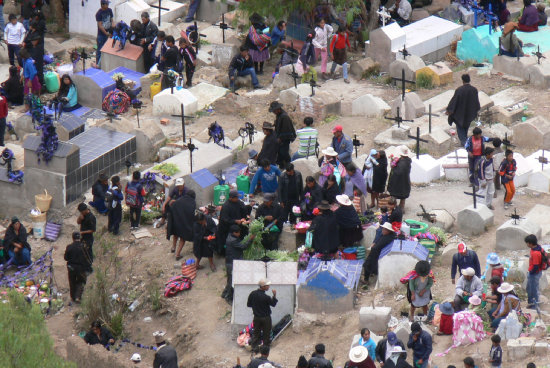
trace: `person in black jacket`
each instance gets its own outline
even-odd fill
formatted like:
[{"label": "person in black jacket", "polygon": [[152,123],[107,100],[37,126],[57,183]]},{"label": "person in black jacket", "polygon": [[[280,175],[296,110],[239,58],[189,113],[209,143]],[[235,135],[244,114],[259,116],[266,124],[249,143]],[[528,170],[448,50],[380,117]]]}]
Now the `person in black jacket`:
[{"label": "person in black jacket", "polygon": [[276,366],[276,364],[268,360],[269,355],[270,351],[270,347],[268,346],[264,346],[262,345],[259,350],[260,354],[260,356],[252,359],[246,368],[258,368],[262,365],[266,363],[268,363],[272,365],[272,366]]},{"label": "person in black jacket", "polygon": [[[179,41],[179,47],[180,47],[179,51],[181,62],[185,64],[184,69],[185,67],[186,79],[186,86],[191,88],[192,84],[192,80],[197,62],[197,58],[195,50],[192,46],[190,42],[187,38],[181,38]],[[183,64],[182,67],[183,70]]]},{"label": "person in black jacket", "polygon": [[313,212],[314,209],[317,205],[323,199],[322,190],[321,186],[320,186],[311,175],[306,178],[306,184],[302,193],[300,206],[301,210],[302,220],[305,221],[313,220],[314,217]]},{"label": "person in black jacket", "polygon": [[157,35],[158,31],[158,26],[151,21],[148,11],[141,14],[142,24],[142,33],[140,43],[143,48],[144,52],[144,62],[145,72],[148,72],[152,65],[152,60],[150,52],[148,47],[153,41]]},{"label": "person in black jacket", "polygon": [[193,253],[197,259],[196,264],[198,269],[205,268],[199,264],[203,256],[208,258],[211,271],[215,273],[216,269],[213,260],[213,252],[211,248],[211,244],[213,241],[217,230],[217,226],[211,217],[200,212],[195,215],[195,221],[193,229]]},{"label": "person in black jacket", "polygon": [[228,70],[230,84],[230,88],[234,93],[235,89],[235,78],[238,76],[244,76],[249,75],[251,76],[252,84],[254,89],[259,89],[263,88],[259,83],[251,58],[249,54],[249,48],[246,46],[240,46],[240,52],[238,55],[234,56],[229,65],[229,72]]},{"label": "person in black jacket", "polygon": [[379,164],[373,167],[373,172],[371,194],[371,203],[370,207],[372,208],[378,205],[377,202],[380,194],[385,192],[386,184],[388,176],[388,166],[387,157],[385,151],[379,150],[374,157]]},{"label": "person in black jacket", "polygon": [[255,238],[255,234],[251,234],[247,241],[241,240],[241,230],[239,225],[233,223],[229,230],[229,234],[225,242],[226,250],[226,255],[225,260],[227,279],[226,286],[221,296],[230,304],[232,304],[233,296],[232,278],[233,262],[235,260],[242,260],[244,251]]},{"label": "person in black jacket", "polygon": [[312,247],[317,253],[328,254],[332,254],[337,251],[339,244],[339,237],[337,220],[330,208],[330,204],[324,200],[319,203],[317,207],[321,213],[321,214],[315,217],[309,229],[313,234]]},{"label": "person in black jacket", "polygon": [[265,136],[262,143],[262,147],[258,155],[257,163],[263,160],[267,160],[271,163],[276,164],[279,148],[279,144],[278,144],[276,135],[274,133],[274,128],[272,124],[268,122],[263,122],[262,130]]},{"label": "person in black jacket", "polygon": [[332,174],[328,176],[327,180],[324,184],[322,190],[323,199],[325,200],[330,204],[332,204],[336,203],[336,198],[341,192],[339,187],[337,183],[337,180],[336,175]]},{"label": "person in black jacket", "polygon": [[[388,332],[387,337],[379,341],[376,347],[376,361],[382,366],[387,359],[391,356],[391,350],[396,346],[400,346],[405,351],[405,346],[403,342],[399,340],[394,332]],[[407,357],[406,351],[402,356]]]},{"label": "person in black jacket", "polygon": [[365,261],[363,265],[364,273],[364,280],[367,285],[371,274],[378,275],[378,261],[381,251],[388,245],[392,243],[396,236],[395,232],[392,227],[390,223],[387,222],[382,225],[382,235],[371,248],[370,252]]},{"label": "person in black jacket", "polygon": [[116,342],[112,334],[107,328],[103,327],[100,321],[96,321],[91,324],[91,329],[84,337],[85,342],[90,345],[100,344],[104,346],[112,345]]},{"label": "person in black jacket", "polygon": [[180,255],[186,240],[187,241],[193,241],[193,225],[196,206],[195,197],[197,196],[193,190],[189,190],[185,195],[174,202],[171,206],[171,211],[173,219],[173,224],[171,234],[179,238],[179,243],[176,252],[176,260],[179,260],[184,257]]},{"label": "person in black jacket", "polygon": [[100,214],[107,215],[108,210],[105,204],[105,199],[106,193],[109,189],[108,178],[105,174],[101,173],[98,179],[92,188],[93,201],[89,202],[89,205],[95,208]]},{"label": "person in black jacket", "polygon": [[287,166],[285,173],[284,171],[279,180],[279,199],[284,211],[284,222],[288,221],[290,216],[290,224],[296,224],[296,217],[292,211],[292,207],[300,205],[300,200],[302,196],[303,186],[303,182],[301,173],[295,170],[292,163]]},{"label": "person in black jacket", "polygon": [[400,200],[399,206],[404,213],[405,208],[405,200],[410,196],[411,186],[410,176],[412,161],[409,156],[410,154],[409,148],[403,145],[398,147],[400,156],[395,166],[393,166],[391,170],[387,188],[391,196]]},{"label": "person in black jacket", "polygon": [[352,204],[350,199],[346,194],[336,196],[336,200],[340,206],[334,213],[339,226],[339,234],[340,244],[344,247],[352,247],[357,242],[363,239],[363,234],[360,220],[356,210]]},{"label": "person in black jacket", "polygon": [[91,269],[91,262],[87,253],[83,245],[80,241],[81,237],[79,232],[73,232],[72,237],[73,242],[67,246],[64,255],[64,259],[67,263],[69,287],[70,287],[70,296],[72,301],[78,303],[80,302],[85,284],[87,280],[87,274]]},{"label": "person in black jacket", "polygon": [[275,133],[279,146],[277,161],[277,163],[281,169],[284,169],[288,163],[290,163],[291,159],[289,151],[289,144],[294,141],[296,137],[296,132],[292,121],[288,114],[281,108],[283,107],[277,100],[270,103],[269,112],[274,113],[276,117],[274,125],[275,127]]},{"label": "person in black jacket", "polygon": [[8,255],[9,259],[8,264],[13,264],[17,266],[29,265],[31,262],[31,247],[27,240],[27,229],[22,225],[17,217],[12,217],[11,222],[6,231],[3,242],[3,252]]},{"label": "person in black jacket", "polygon": [[332,364],[331,361],[325,358],[325,345],[323,344],[317,344],[315,347],[315,351],[310,359],[308,363],[308,366],[314,368],[332,368]]},{"label": "person in black jacket", "polygon": [[2,93],[6,98],[8,102],[12,105],[22,105],[24,101],[24,89],[19,70],[17,66],[11,66],[9,70],[9,77],[6,81],[2,82]]},{"label": "person in black jacket", "polygon": [[250,218],[250,209],[240,200],[238,191],[234,190],[230,191],[228,200],[223,204],[220,212],[218,228],[216,236],[217,244],[217,253],[221,255],[225,255],[225,242],[229,234],[231,225],[235,224],[241,227],[241,240],[247,233],[245,230]]},{"label": "person in black jacket", "polygon": [[272,193],[265,193],[263,197],[263,202],[256,211],[256,219],[263,217],[265,227],[272,225],[269,232],[262,234],[262,244],[266,250],[277,250],[279,238],[284,224],[284,210],[279,204],[274,201],[276,195]]},{"label": "person in black jacket", "polygon": [[254,329],[249,344],[254,352],[258,351],[258,346],[261,338],[263,341],[263,346],[270,346],[271,340],[271,331],[272,327],[271,312],[271,307],[275,307],[278,301],[276,297],[276,290],[272,289],[273,296],[269,297],[266,292],[270,287],[270,282],[265,279],[261,279],[258,283],[259,288],[250,293],[247,302],[247,307],[252,308]]},{"label": "person in black jacket", "polygon": [[162,331],[158,331],[153,334],[157,347],[153,363],[153,368],[178,368],[178,362],[177,353],[175,349],[171,345],[167,345],[165,339],[166,333]]}]

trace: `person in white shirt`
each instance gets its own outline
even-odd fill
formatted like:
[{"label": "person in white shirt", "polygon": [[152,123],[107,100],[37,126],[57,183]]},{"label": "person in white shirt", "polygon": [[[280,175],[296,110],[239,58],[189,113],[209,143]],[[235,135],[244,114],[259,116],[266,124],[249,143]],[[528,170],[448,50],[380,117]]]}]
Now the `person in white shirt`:
[{"label": "person in white shirt", "polygon": [[9,22],[6,26],[4,30],[4,41],[8,46],[8,52],[10,65],[14,66],[15,57],[17,57],[18,64],[22,67],[23,65],[22,60],[19,54],[19,50],[21,49],[26,33],[26,31],[22,23],[17,21],[17,16],[13,14],[9,14]]},{"label": "person in white shirt", "polygon": [[412,8],[408,0],[396,0],[394,5],[388,9],[391,14],[393,19],[401,26],[409,23],[410,17],[412,12]]},{"label": "person in white shirt", "polygon": [[326,71],[327,67],[328,59],[328,51],[327,47],[328,43],[328,39],[332,36],[333,30],[333,26],[326,24],[325,20],[322,17],[318,22],[318,24],[315,29],[315,36],[312,41],[312,43],[315,49],[315,56],[317,61],[321,54],[321,70],[323,79],[327,79]]}]

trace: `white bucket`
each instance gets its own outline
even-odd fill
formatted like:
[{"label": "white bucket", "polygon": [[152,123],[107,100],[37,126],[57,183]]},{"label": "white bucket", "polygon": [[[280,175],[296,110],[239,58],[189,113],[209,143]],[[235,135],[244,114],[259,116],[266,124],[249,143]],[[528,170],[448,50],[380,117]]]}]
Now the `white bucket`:
[{"label": "white bucket", "polygon": [[40,239],[44,238],[45,234],[45,230],[46,222],[42,222],[34,223],[33,221],[32,225],[33,229],[33,237],[36,239]]},{"label": "white bucket", "polygon": [[405,235],[410,236],[410,226],[404,221],[403,221],[401,226],[401,230]]},{"label": "white bucket", "polygon": [[59,75],[61,76],[65,74],[67,74],[70,76],[74,75],[73,74],[73,64],[65,64],[57,67],[56,69]]}]

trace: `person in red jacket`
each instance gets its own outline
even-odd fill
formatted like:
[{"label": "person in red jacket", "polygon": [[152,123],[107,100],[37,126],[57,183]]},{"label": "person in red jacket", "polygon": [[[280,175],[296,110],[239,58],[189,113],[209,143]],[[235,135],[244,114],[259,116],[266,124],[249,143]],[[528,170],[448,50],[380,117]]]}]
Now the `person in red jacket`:
[{"label": "person in red jacket", "polygon": [[0,146],[4,146],[4,140],[6,125],[6,118],[8,114],[8,103],[6,97],[0,95]]},{"label": "person in red jacket", "polygon": [[543,271],[546,267],[543,266],[543,253],[544,251],[540,245],[538,245],[538,239],[533,233],[525,237],[524,241],[530,249],[529,263],[527,283],[528,304],[527,308],[535,308],[539,301],[539,294],[538,290],[539,286],[539,282]]},{"label": "person in red jacket", "polygon": [[439,305],[439,308],[441,312],[441,315],[439,328],[438,335],[453,335],[453,321],[454,309],[451,303],[446,302]]},{"label": "person in red jacket", "polygon": [[331,53],[333,62],[331,68],[331,76],[333,76],[336,69],[337,64],[342,65],[343,71],[343,76],[345,83],[349,83],[348,74],[348,65],[347,60],[346,47],[351,48],[349,37],[346,25],[339,28],[338,32],[332,39],[330,46],[330,53]]}]

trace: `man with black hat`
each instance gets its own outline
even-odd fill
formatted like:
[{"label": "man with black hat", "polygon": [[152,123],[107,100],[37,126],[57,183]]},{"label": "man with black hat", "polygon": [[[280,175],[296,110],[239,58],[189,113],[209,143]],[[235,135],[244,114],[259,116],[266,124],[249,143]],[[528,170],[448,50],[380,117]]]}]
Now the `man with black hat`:
[{"label": "man with black hat", "polygon": [[229,227],[229,234],[226,239],[225,243],[225,247],[226,256],[225,260],[227,279],[226,286],[221,296],[230,304],[232,303],[233,297],[232,277],[233,263],[234,260],[242,260],[244,250],[249,246],[256,236],[255,234],[251,234],[247,241],[241,240],[241,229],[239,225],[234,224]]},{"label": "man with black hat", "polygon": [[276,297],[276,290],[272,289],[273,296],[269,297],[266,293],[272,283],[265,279],[260,279],[258,283],[258,288],[250,293],[247,302],[247,307],[252,308],[254,318],[253,319],[254,329],[249,344],[253,351],[257,351],[261,338],[264,346],[269,346],[271,342],[271,331],[272,327],[271,312],[271,307],[275,307],[278,301]]},{"label": "man with black hat", "polygon": [[85,284],[87,279],[87,274],[91,269],[91,261],[85,248],[81,242],[81,237],[80,232],[75,231],[72,235],[73,242],[67,246],[64,254],[64,258],[67,263],[69,285],[70,289],[70,296],[72,301],[76,303],[80,302]]},{"label": "man with black hat", "polygon": [[[217,252],[221,255],[225,254],[224,246],[230,230],[231,225],[235,224],[239,226],[249,224],[250,212],[246,205],[239,199],[239,193],[235,190],[231,190],[229,193],[229,199],[223,204],[220,212],[218,228],[216,236],[217,245],[218,247]],[[243,238],[245,234],[241,234],[241,238]]]},{"label": "man with black hat", "polygon": [[276,115],[274,126],[275,126],[275,133],[279,146],[277,163],[281,168],[285,168],[288,163],[290,163],[291,159],[289,151],[289,146],[296,138],[296,132],[291,119],[287,113],[282,108],[283,106],[278,101],[274,101],[270,104],[269,111]]},{"label": "man with black hat", "polygon": [[276,195],[272,193],[264,193],[263,199],[263,203],[257,208],[255,217],[256,219],[263,218],[265,228],[269,227],[269,232],[262,234],[262,244],[266,250],[277,250],[279,238],[285,221],[283,208],[279,204],[274,201]]},{"label": "man with black hat", "polygon": [[275,366],[275,364],[268,360],[269,355],[270,351],[270,347],[268,346],[261,346],[259,350],[260,354],[260,356],[252,359],[246,368],[257,368],[261,366],[262,364],[269,363]]},{"label": "man with black hat", "polygon": [[263,160],[267,160],[271,163],[275,163],[277,161],[279,146],[276,135],[274,133],[274,128],[272,124],[268,122],[263,122],[262,130],[265,136],[262,143],[262,147],[258,155],[257,161],[258,163]]},{"label": "man with black hat", "polygon": [[97,24],[97,39],[96,64],[100,64],[101,49],[107,41],[115,26],[114,19],[114,15],[112,9],[109,8],[110,0],[101,0],[101,5],[100,9],[96,13],[95,17]]},{"label": "man with black hat", "polygon": [[428,368],[429,358],[432,351],[432,339],[429,333],[423,330],[419,322],[413,322],[411,326],[411,331],[407,345],[408,348],[413,350],[413,366],[420,368]]},{"label": "man with black hat", "polygon": [[96,230],[96,219],[89,209],[85,203],[80,203],[78,206],[78,210],[80,213],[79,217],[77,218],[77,222],[80,226],[80,232],[82,243],[83,241],[85,245],[91,262],[93,262],[93,251],[94,235],[93,235]]}]

